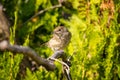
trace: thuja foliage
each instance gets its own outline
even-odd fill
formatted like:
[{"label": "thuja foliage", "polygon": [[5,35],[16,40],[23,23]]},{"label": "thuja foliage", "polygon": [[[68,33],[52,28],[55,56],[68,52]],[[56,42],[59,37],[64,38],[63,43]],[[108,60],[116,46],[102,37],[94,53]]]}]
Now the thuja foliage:
[{"label": "thuja foliage", "polygon": [[[62,25],[66,26],[70,31],[72,35],[71,41],[69,45],[65,50],[67,56],[73,55],[72,56],[71,62],[72,66],[70,68],[71,73],[73,80],[119,80],[120,78],[120,48],[119,50],[120,44],[120,1],[118,0],[66,0],[62,3],[62,7],[51,9],[49,9],[51,7],[55,5],[59,4],[58,0],[11,0],[2,0],[1,2],[4,6],[6,9],[6,13],[9,17],[10,18],[11,26],[10,28],[11,32],[10,40],[11,44],[16,44],[30,47],[40,54],[39,55],[45,58],[48,58],[52,53],[52,51],[43,45],[46,42],[51,38],[51,33],[53,30],[55,26]],[[23,76],[18,76],[18,75],[20,68],[20,63],[22,62],[23,56],[23,55],[18,54],[14,55],[10,52],[0,52],[0,80],[59,80],[61,77],[62,69],[62,65],[56,62],[57,69],[52,72],[50,72],[46,70],[42,67],[41,66],[35,71],[31,71],[29,67],[25,70],[26,74],[19,74]],[[33,18],[30,18],[40,11],[47,9],[48,9],[48,10],[41,14]]]}]

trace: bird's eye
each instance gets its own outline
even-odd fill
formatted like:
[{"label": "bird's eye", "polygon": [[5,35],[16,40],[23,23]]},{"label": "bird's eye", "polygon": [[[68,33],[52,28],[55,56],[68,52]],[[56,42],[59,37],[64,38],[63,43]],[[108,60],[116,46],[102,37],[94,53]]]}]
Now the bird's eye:
[{"label": "bird's eye", "polygon": [[61,29],[57,30],[60,31],[61,31]]}]

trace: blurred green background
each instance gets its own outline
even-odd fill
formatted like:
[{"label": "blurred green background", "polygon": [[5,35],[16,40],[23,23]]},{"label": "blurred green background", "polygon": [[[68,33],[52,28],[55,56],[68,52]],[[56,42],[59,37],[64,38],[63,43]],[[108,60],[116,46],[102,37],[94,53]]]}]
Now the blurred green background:
[{"label": "blurred green background", "polygon": [[[5,13],[6,13],[11,24],[10,31],[11,31],[10,42],[12,44],[16,44],[26,46],[28,46],[35,50],[41,57],[48,58],[52,53],[52,51],[48,48],[42,45],[46,42],[51,38],[51,33],[56,26],[63,25],[67,27],[72,34],[72,38],[70,43],[69,45],[65,50],[66,54],[69,56],[75,53],[72,57],[73,57],[71,61],[72,65],[70,68],[71,69],[71,73],[73,80],[119,80],[120,78],[120,23],[120,1],[118,0],[66,0],[62,3],[62,7],[57,8],[53,9],[49,9],[51,7],[59,4],[58,0],[1,0],[0,2],[2,3],[5,9]],[[53,71],[48,71],[41,67],[35,71],[31,71],[30,68],[26,68],[25,71],[26,72],[24,75],[20,73],[19,69],[21,69],[19,65],[23,60],[23,55],[19,54],[14,55],[10,52],[0,52],[0,80],[60,80],[61,75],[62,71],[62,65],[56,62],[57,69]],[[40,11],[46,9],[48,9],[48,10],[37,16],[31,19],[30,18]]]}]

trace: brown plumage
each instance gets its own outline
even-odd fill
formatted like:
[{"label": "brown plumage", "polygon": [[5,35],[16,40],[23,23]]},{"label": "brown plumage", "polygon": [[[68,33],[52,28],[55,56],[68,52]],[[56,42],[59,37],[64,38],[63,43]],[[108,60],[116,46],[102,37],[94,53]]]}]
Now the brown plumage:
[{"label": "brown plumage", "polygon": [[71,37],[71,34],[66,27],[62,26],[59,26],[55,28],[53,32],[53,37],[48,41],[47,46],[49,47],[54,51],[62,50],[67,46],[70,41]]}]

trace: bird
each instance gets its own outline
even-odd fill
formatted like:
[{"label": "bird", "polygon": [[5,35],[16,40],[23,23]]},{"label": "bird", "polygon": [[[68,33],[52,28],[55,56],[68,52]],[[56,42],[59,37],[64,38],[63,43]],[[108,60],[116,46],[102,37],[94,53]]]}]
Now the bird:
[{"label": "bird", "polygon": [[50,49],[51,47],[51,49],[54,53],[56,51],[63,50],[69,43],[71,38],[71,34],[66,27],[62,26],[59,26],[55,28],[53,32],[52,37],[47,43],[47,45]]},{"label": "bird", "polygon": [[[60,54],[64,55],[61,53],[64,53],[64,48],[70,43],[71,35],[70,31],[64,26],[59,26],[55,28],[53,32],[52,38],[49,40],[47,44],[50,49],[51,47],[51,50],[55,53],[51,55],[53,56],[51,56],[47,59],[51,60],[51,62],[53,62],[57,60],[57,61],[61,62],[61,61],[60,61],[56,58],[58,58],[62,55]],[[65,55],[64,58],[61,59],[63,60],[62,63],[61,63],[63,66],[63,74],[65,74],[68,80],[72,80],[71,77],[68,67],[70,66],[66,63],[69,61],[65,58]]]},{"label": "bird", "polygon": [[3,11],[3,6],[4,5],[0,4],[0,49],[2,50],[6,49],[9,43],[9,39],[10,33],[9,27],[10,25],[8,20],[5,15]]}]

